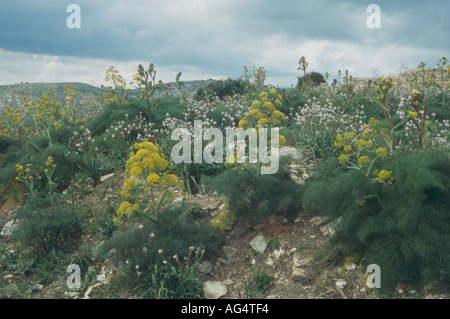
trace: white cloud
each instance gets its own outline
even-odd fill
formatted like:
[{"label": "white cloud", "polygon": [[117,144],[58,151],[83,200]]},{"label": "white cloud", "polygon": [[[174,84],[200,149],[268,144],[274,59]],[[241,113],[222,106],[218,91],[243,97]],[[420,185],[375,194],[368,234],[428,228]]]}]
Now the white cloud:
[{"label": "white cloud", "polygon": [[[299,57],[305,56],[309,63],[308,71],[328,72],[334,74],[339,70],[347,69],[356,76],[371,76],[375,68],[381,73],[396,72],[403,63],[414,67],[422,60],[434,65],[448,50],[446,20],[441,23],[430,18],[443,14],[432,10],[438,5],[423,10],[419,1],[412,1],[408,7],[381,0],[382,28],[375,30],[366,28],[367,4],[345,1],[281,1],[276,3],[265,0],[138,0],[130,2],[108,0],[90,1],[80,0],[83,27],[79,30],[68,30],[64,25],[67,14],[59,1],[52,1],[51,14],[44,15],[50,23],[33,27],[26,23],[28,16],[39,16],[49,11],[48,3],[34,6],[28,11],[11,2],[4,6],[15,12],[15,21],[19,21],[18,28],[6,29],[9,16],[0,11],[0,46],[0,84],[6,84],[22,82],[78,81],[96,85],[104,84],[105,70],[112,64],[129,80],[139,64],[155,63],[161,81],[173,81],[179,71],[183,72],[182,80],[240,76],[244,65],[265,66],[267,81],[275,85],[288,86],[295,83],[297,76],[302,74],[297,70]],[[46,53],[37,55],[5,51],[8,46],[15,50]],[[53,29],[52,25],[58,25],[62,20],[61,29]],[[63,10],[56,9],[56,2]]]},{"label": "white cloud", "polygon": [[[0,85],[13,84],[23,82],[35,83],[36,82],[82,82],[96,86],[105,85],[105,72],[110,66],[114,66],[125,79],[129,83],[137,70],[137,66],[141,64],[147,69],[149,62],[137,61],[116,61],[112,60],[54,56],[48,55],[30,54],[6,51],[0,49],[0,68],[2,75],[0,79]],[[183,72],[181,80],[199,80],[211,78],[223,78],[223,75],[211,73],[206,73],[197,67],[189,66],[177,66],[163,67],[155,65],[157,73],[157,80],[161,80],[164,82],[172,82],[179,71]]]}]

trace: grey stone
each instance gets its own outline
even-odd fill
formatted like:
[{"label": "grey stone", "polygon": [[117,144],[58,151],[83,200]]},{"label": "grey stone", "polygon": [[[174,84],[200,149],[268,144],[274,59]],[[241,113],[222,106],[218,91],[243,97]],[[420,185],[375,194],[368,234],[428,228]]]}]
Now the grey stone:
[{"label": "grey stone", "polygon": [[222,282],[212,281],[208,281],[206,282],[205,282],[203,287],[204,297],[207,299],[218,299],[223,296],[227,295],[227,288]]},{"label": "grey stone", "polygon": [[4,237],[8,236],[12,236],[11,235],[15,227],[14,224],[14,220],[11,220],[5,224],[1,232],[0,231],[0,236],[4,236]]},{"label": "grey stone", "polygon": [[273,254],[274,259],[278,261],[280,259],[284,252],[282,249],[278,249],[278,250],[273,251],[272,256]]},{"label": "grey stone", "polygon": [[342,280],[338,280],[336,283],[336,287],[340,289],[344,289],[346,287],[347,283],[346,281]]},{"label": "grey stone", "polygon": [[345,264],[345,269],[348,270],[353,270],[357,268],[357,265],[354,263],[348,263],[350,264]]},{"label": "grey stone", "polygon": [[314,225],[319,226],[325,223],[326,221],[326,219],[325,218],[320,216],[315,216],[317,217],[313,217],[309,222]]},{"label": "grey stone", "polygon": [[302,268],[310,266],[311,264],[312,259],[308,257],[303,258],[300,253],[296,251],[297,252],[294,252],[293,258],[294,266],[298,268]]},{"label": "grey stone", "polygon": [[228,246],[224,246],[222,249],[223,253],[224,253],[225,257],[226,260],[230,260],[236,253],[236,249],[232,247]]},{"label": "grey stone", "polygon": [[271,267],[276,267],[274,266],[274,262],[273,259],[271,257],[267,257],[269,258],[265,261],[265,264]]},{"label": "grey stone", "polygon": [[96,276],[96,280],[101,283],[104,283],[106,279],[106,275],[104,273]]},{"label": "grey stone", "polygon": [[268,240],[264,235],[260,233],[251,240],[250,244],[254,250],[258,253],[263,254],[269,242],[269,238]]},{"label": "grey stone", "polygon": [[110,174],[101,176],[100,179],[101,182],[103,182],[108,179],[114,176],[114,173],[112,173]]},{"label": "grey stone", "polygon": [[231,279],[227,279],[223,281],[223,284],[227,286],[234,284],[233,283],[233,281]]},{"label": "grey stone", "polygon": [[322,233],[326,236],[327,235],[329,235],[329,230],[327,226],[325,225],[321,226],[320,225],[320,229]]},{"label": "grey stone", "polygon": [[183,203],[183,199],[184,201],[183,197],[178,197],[174,199],[171,205],[174,208],[181,207]]},{"label": "grey stone", "polygon": [[310,279],[310,275],[308,271],[304,268],[300,268],[293,266],[292,269],[292,274],[291,276],[292,280],[297,281],[307,281]]},{"label": "grey stone", "polygon": [[339,217],[334,220],[328,223],[327,225],[329,233],[331,237],[334,236],[334,235],[336,231],[339,227],[340,223],[342,219],[342,217]]},{"label": "grey stone", "polygon": [[302,157],[299,151],[299,150],[294,147],[288,147],[284,146],[279,149],[279,156],[291,156],[294,160],[298,160]]},{"label": "grey stone", "polygon": [[213,268],[213,266],[211,262],[207,261],[203,261],[198,267],[200,272],[203,274],[207,274],[211,272]]}]

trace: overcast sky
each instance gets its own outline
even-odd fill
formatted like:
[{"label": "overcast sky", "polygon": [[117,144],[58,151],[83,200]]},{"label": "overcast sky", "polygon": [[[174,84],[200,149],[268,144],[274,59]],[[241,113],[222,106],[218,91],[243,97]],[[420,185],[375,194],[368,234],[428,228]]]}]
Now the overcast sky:
[{"label": "overcast sky", "polygon": [[[443,55],[450,59],[449,23],[450,0],[413,1],[393,0],[389,1],[285,0],[274,1],[262,0],[135,0],[131,1],[103,0],[88,1],[82,0],[0,0],[0,85],[24,82],[83,82],[98,86],[104,84],[105,70],[112,65],[129,81],[140,63],[147,67],[150,62],[156,64],[157,78],[165,82],[173,81],[179,71],[184,72],[180,80],[200,80],[209,78],[240,77],[244,66],[263,66],[266,70],[267,82],[277,86],[289,86],[296,83],[297,76],[302,74],[297,68],[300,57],[304,55],[309,63],[308,70],[332,74],[348,69],[351,74],[358,77],[393,74],[405,67],[415,67],[422,61],[433,67]],[[67,28],[67,19],[71,14],[65,10],[72,3],[79,5],[81,12],[81,28]],[[366,10],[371,3],[379,5],[381,12],[381,28],[367,28],[367,18],[371,15]]]}]

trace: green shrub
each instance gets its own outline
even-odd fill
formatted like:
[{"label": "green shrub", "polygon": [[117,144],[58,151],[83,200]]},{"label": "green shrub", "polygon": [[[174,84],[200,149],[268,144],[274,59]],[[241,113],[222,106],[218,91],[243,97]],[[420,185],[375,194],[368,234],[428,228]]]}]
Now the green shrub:
[{"label": "green shrub", "polygon": [[[45,256],[54,250],[67,250],[72,248],[81,235],[82,231],[80,220],[76,211],[61,207],[55,207],[52,209],[37,209],[31,204],[18,210],[17,215],[22,221],[20,225],[14,229],[14,237],[31,247],[33,252],[40,256]],[[40,206],[45,208],[45,203],[48,199],[40,199]]]},{"label": "green shrub", "polygon": [[[304,106],[306,101],[305,96],[302,92],[295,88],[284,88],[279,90],[279,91],[283,98],[282,105],[280,111],[287,115],[288,115],[292,118],[294,114],[299,112],[300,109]],[[290,120],[292,119],[287,119]]]},{"label": "green shrub", "polygon": [[304,89],[305,86],[312,87],[314,88],[320,86],[321,83],[326,83],[324,76],[320,73],[312,71],[301,77],[298,77],[297,88],[300,89]]},{"label": "green shrub", "polygon": [[202,88],[198,89],[194,96],[195,99],[199,101],[207,97],[211,100],[212,98],[217,97],[221,99],[238,94],[243,94],[245,91],[245,87],[244,83],[240,80],[236,80],[230,78],[223,80],[217,80],[212,82],[207,85],[205,89]]},{"label": "green shrub", "polygon": [[173,119],[184,119],[184,113],[187,104],[184,102],[180,103],[179,99],[169,96],[164,96],[164,97],[154,100],[155,108],[150,115],[149,120],[153,124],[155,129],[161,129],[163,121],[166,119],[166,115],[169,114],[169,117]]},{"label": "green shrub", "polygon": [[0,139],[0,184],[6,186],[13,182],[17,174],[15,167],[16,164],[21,162],[24,158],[24,154],[18,142],[10,138],[5,137]]},{"label": "green shrub", "polygon": [[[56,165],[53,177],[53,179],[58,185],[59,189],[65,188],[69,183],[72,178],[76,173],[78,169],[75,164],[73,157],[69,156],[67,147],[62,145],[54,144],[48,147],[41,153],[37,153],[35,156],[36,163],[44,168],[44,164],[48,157],[52,155],[55,165]],[[44,178],[43,183],[48,183]],[[41,175],[44,176],[43,172]]]},{"label": "green shrub", "polygon": [[124,121],[128,118],[133,119],[137,117],[141,112],[145,118],[149,118],[147,106],[145,101],[138,101],[136,100],[125,104],[113,103],[106,105],[102,113],[90,122],[87,127],[91,132],[92,136],[99,136],[105,132],[110,126],[119,122]]},{"label": "green shrub", "polygon": [[162,262],[160,255],[157,251],[162,250],[165,256],[172,256],[176,255],[181,258],[188,255],[189,250],[189,246],[198,247],[204,247],[206,253],[213,253],[223,241],[223,237],[218,231],[211,229],[208,225],[198,222],[186,215],[184,207],[179,207],[164,210],[160,212],[156,221],[142,220],[142,224],[138,227],[130,229],[118,230],[114,233],[112,237],[101,246],[98,252],[99,257],[106,258],[113,248],[115,252],[111,257],[114,262],[118,265],[128,265],[127,269],[129,269],[133,272],[127,274],[133,277],[136,264],[144,275],[147,271],[151,271],[151,267]]},{"label": "green shrub", "polygon": [[364,176],[355,170],[347,170],[340,166],[337,160],[333,158],[318,166],[316,178],[307,187],[302,197],[304,207],[307,211],[322,214],[334,218],[341,217],[340,223],[334,239],[335,243],[348,248],[353,252],[365,258],[367,264],[376,264],[381,267],[382,279],[382,288],[389,288],[398,283],[423,284],[432,280],[443,282],[450,282],[450,217],[450,165],[448,152],[434,152],[428,151],[421,156],[417,153],[398,154],[396,162],[383,163],[385,170],[392,171],[393,185],[371,185]]},{"label": "green shrub", "polygon": [[295,183],[290,179],[289,164],[291,159],[287,157],[281,157],[277,173],[263,175],[258,173],[259,168],[255,166],[248,166],[248,168],[235,170],[229,169],[222,173],[214,177],[205,177],[205,183],[206,187],[227,197],[228,209],[239,216],[248,215],[255,222],[260,221],[265,218],[268,214],[285,214],[298,211],[297,209],[301,206],[299,198],[304,186]]}]

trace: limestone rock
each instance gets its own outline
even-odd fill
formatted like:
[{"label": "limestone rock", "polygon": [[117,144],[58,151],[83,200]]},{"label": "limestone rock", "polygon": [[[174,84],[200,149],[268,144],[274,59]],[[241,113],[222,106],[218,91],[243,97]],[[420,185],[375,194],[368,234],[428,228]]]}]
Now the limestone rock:
[{"label": "limestone rock", "polygon": [[15,227],[14,222],[14,220],[11,220],[5,224],[1,232],[0,231],[0,236],[4,236],[4,237],[8,236],[12,236],[11,235]]},{"label": "limestone rock", "polygon": [[181,207],[183,203],[184,198],[182,197],[178,197],[174,199],[171,205],[174,208]]},{"label": "limestone rock", "polygon": [[271,257],[267,257],[269,258],[265,261],[265,264],[271,267],[275,268],[273,259]]},{"label": "limestone rock", "polygon": [[303,268],[310,266],[311,266],[312,259],[308,257],[303,258],[300,253],[296,251],[293,256],[294,267]]},{"label": "limestone rock", "polygon": [[112,173],[110,174],[101,176],[100,179],[101,182],[103,182],[108,179],[114,176],[114,173]]},{"label": "limestone rock", "polygon": [[227,295],[227,288],[222,282],[214,281],[208,281],[206,282],[205,282],[203,287],[204,297],[207,299],[218,299],[223,296]]},{"label": "limestone rock", "polygon": [[317,226],[319,226],[325,223],[326,223],[326,219],[325,218],[320,216],[315,216],[317,217],[313,217],[309,222],[314,225]]},{"label": "limestone rock", "polygon": [[223,253],[224,253],[225,257],[226,260],[230,260],[236,253],[236,249],[232,247],[228,246],[224,246],[222,249]]},{"label": "limestone rock", "polygon": [[343,289],[344,289],[347,284],[347,282],[343,280],[338,280],[336,283],[336,287],[342,290]]},{"label": "limestone rock", "polygon": [[223,284],[228,286],[233,284],[233,281],[231,279],[227,279],[223,281]]},{"label": "limestone rock", "polygon": [[269,243],[269,239],[268,239],[261,233],[256,236],[252,240],[250,243],[250,244],[255,251],[260,254],[263,254]]},{"label": "limestone rock", "polygon": [[203,261],[198,267],[201,274],[207,274],[211,272],[213,267],[212,263],[208,261]]},{"label": "limestone rock", "polygon": [[310,279],[310,275],[308,271],[304,268],[299,268],[294,265],[292,268],[292,274],[291,276],[292,280],[297,281],[307,281]]},{"label": "limestone rock", "polygon": [[284,253],[285,252],[281,249],[276,249],[278,250],[273,251],[272,255],[275,260],[278,261]]},{"label": "limestone rock", "polygon": [[299,150],[294,147],[288,147],[284,146],[279,149],[279,156],[291,156],[294,160],[298,160],[302,157],[299,151]]},{"label": "limestone rock", "polygon": [[336,231],[339,227],[340,223],[342,219],[342,217],[338,217],[338,218],[332,221],[327,224],[328,230],[331,237],[334,236],[334,235]]}]

